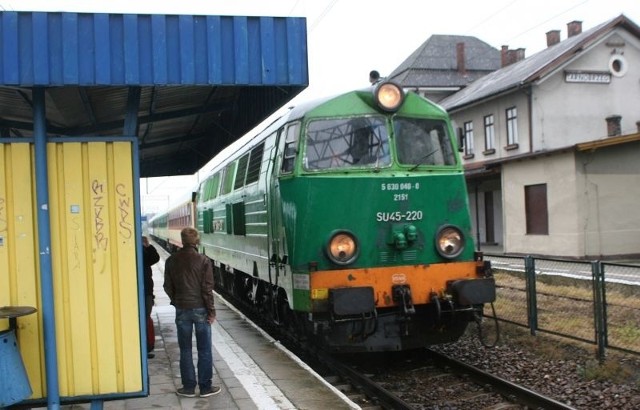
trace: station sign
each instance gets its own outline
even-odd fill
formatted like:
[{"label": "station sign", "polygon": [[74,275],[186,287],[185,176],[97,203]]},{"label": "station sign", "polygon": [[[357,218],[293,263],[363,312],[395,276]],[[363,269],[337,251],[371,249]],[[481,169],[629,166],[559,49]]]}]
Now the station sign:
[{"label": "station sign", "polygon": [[611,82],[611,73],[602,71],[565,71],[565,82],[570,83],[590,83],[607,84]]}]

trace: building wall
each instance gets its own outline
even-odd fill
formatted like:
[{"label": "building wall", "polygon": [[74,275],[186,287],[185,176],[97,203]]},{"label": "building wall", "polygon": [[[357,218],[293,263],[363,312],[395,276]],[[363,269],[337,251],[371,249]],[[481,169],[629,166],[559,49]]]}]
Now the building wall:
[{"label": "building wall", "polygon": [[577,153],[576,161],[578,216],[578,227],[582,232],[584,255],[591,257],[640,254],[640,218],[637,211],[640,198],[640,141]]},{"label": "building wall", "polygon": [[[451,114],[456,127],[464,129],[465,122],[472,121],[474,134],[473,153],[462,153],[469,176],[469,193],[475,237],[482,243],[486,241],[484,191],[490,190],[500,197],[501,207],[495,205],[494,228],[497,243],[503,245],[504,252],[569,257],[614,257],[618,255],[636,255],[640,253],[640,221],[631,210],[640,197],[640,170],[637,143],[626,143],[617,147],[600,148],[592,152],[576,152],[576,144],[608,138],[611,128],[607,123],[607,117],[620,116],[619,135],[636,134],[640,127],[640,39],[621,28],[616,28],[576,58],[551,73],[542,73],[543,81],[533,83],[531,87],[483,101]],[[530,235],[526,234],[525,186],[547,183],[549,235]],[[503,161],[500,187],[488,188],[486,178],[473,176],[474,172]],[[518,145],[507,147],[506,110],[516,106],[518,114]],[[485,151],[484,116],[494,115],[495,151]],[[549,155],[515,161],[509,158],[553,150]],[[624,63],[622,69],[613,70],[613,60]]]},{"label": "building wall", "polygon": [[[621,130],[623,135],[637,131],[636,121],[640,121],[640,48],[640,41],[623,30],[617,29],[586,53],[562,68],[533,88],[532,109],[533,151],[547,150],[569,146],[578,143],[607,137],[606,118],[613,115],[621,115]],[[610,73],[610,59],[621,54],[626,63],[626,73],[622,76],[610,75],[610,83],[576,82],[566,82],[565,72]]]},{"label": "building wall", "polygon": [[[462,154],[464,164],[467,166],[488,161],[494,161],[530,152],[529,125],[529,99],[524,91],[519,91],[499,99],[492,100],[469,108],[461,112],[451,114],[455,127],[464,128],[464,122],[473,121],[474,137],[474,147],[473,156]],[[472,225],[474,229],[474,238],[477,242],[479,236],[481,245],[487,242],[485,216],[484,192],[489,191],[493,192],[493,220],[494,242],[498,245],[503,245],[506,223],[503,213],[504,202],[502,198],[500,179],[485,179],[481,178],[473,181],[468,181],[471,206]],[[507,150],[507,129],[506,110],[511,107],[517,107],[517,119],[518,141],[517,147],[511,147]],[[484,117],[492,114],[494,118],[494,133],[495,137],[494,150],[487,151],[485,145]],[[476,184],[480,184],[478,190],[476,207]]]},{"label": "building wall", "polygon": [[503,204],[502,198],[503,194],[502,191],[499,186],[497,189],[493,191],[494,213],[494,227],[495,243],[499,245],[503,243],[504,232],[503,227],[503,217],[504,213],[502,208]]},{"label": "building wall", "polygon": [[[501,184],[499,179],[476,179],[468,182],[468,195],[469,199],[474,241],[477,243],[479,241],[481,245],[485,244],[494,245],[502,245],[503,237],[503,221]],[[487,235],[487,230],[486,215],[489,211],[493,217],[493,222],[494,240],[490,244]],[[491,195],[493,202],[493,209],[487,210],[486,195]]]},{"label": "building wall", "polygon": [[[523,89],[498,99],[487,101],[451,115],[456,127],[464,128],[464,123],[472,120],[474,132],[474,154],[472,158],[466,155],[464,161],[465,165],[508,157],[529,152],[530,147],[529,134],[529,107],[528,97]],[[511,107],[517,107],[518,147],[513,149],[507,149],[507,129],[506,110]],[[485,152],[485,140],[484,117],[492,114],[494,115],[495,152]]]},{"label": "building wall", "polygon": [[[504,252],[511,253],[574,257],[583,256],[583,236],[578,221],[578,190],[574,157],[573,151],[538,158],[510,162],[503,165],[503,206],[505,231],[504,236]],[[526,231],[525,196],[525,185],[547,184],[548,221],[549,235],[529,235]]]}]

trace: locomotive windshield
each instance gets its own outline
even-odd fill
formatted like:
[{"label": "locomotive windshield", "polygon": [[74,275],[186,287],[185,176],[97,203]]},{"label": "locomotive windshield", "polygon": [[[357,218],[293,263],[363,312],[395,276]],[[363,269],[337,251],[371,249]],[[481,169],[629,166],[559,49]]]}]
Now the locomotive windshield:
[{"label": "locomotive windshield", "polygon": [[401,164],[410,165],[455,165],[456,162],[454,152],[445,122],[441,120],[394,117],[394,129],[398,160]]},{"label": "locomotive windshield", "polygon": [[389,165],[391,161],[389,150],[389,141],[385,117],[336,118],[316,120],[309,123],[306,133],[306,150],[303,165],[305,170],[316,170],[339,169],[353,167],[381,167]]}]

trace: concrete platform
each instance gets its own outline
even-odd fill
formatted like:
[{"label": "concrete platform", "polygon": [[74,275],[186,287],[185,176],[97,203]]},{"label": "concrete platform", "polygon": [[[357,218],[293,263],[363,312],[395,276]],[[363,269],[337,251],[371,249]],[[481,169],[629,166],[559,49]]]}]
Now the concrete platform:
[{"label": "concrete platform", "polygon": [[[150,393],[148,397],[103,402],[102,408],[116,410],[151,409],[194,409],[239,410],[261,409],[357,409],[361,408],[329,384],[276,341],[258,329],[242,315],[216,295],[217,320],[212,327],[214,370],[213,384],[221,386],[222,390],[219,394],[206,398],[186,398],[177,396],[175,392],[181,385],[179,366],[179,351],[175,322],[175,312],[162,288],[164,263],[167,253],[157,246],[162,261],[153,266],[156,301],[152,314],[156,332],[155,357],[148,360],[148,367],[150,382]],[[63,409],[91,409],[91,403],[59,406]],[[196,354],[195,338],[193,342],[194,359]]]}]

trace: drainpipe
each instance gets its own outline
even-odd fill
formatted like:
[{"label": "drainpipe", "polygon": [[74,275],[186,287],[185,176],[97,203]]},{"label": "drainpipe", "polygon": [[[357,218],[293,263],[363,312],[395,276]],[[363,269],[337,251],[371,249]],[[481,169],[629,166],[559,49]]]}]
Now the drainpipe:
[{"label": "drainpipe", "polygon": [[45,91],[44,87],[35,87],[32,89],[34,106],[33,110],[36,187],[39,262],[40,266],[42,308],[40,312],[43,318],[46,381],[48,409],[60,410],[60,400],[58,376],[57,349],[55,327],[55,315],[51,255],[51,242],[50,219],[48,188],[48,174],[46,130]]},{"label": "drainpipe", "polygon": [[480,234],[479,215],[479,183],[475,183],[475,205],[476,225],[477,247],[477,251],[481,251],[481,242],[480,244],[481,238]]},{"label": "drainpipe", "polygon": [[528,113],[529,148],[530,152],[534,152],[533,145],[533,110],[532,105],[533,107],[532,100],[532,86],[530,86],[524,90],[525,94],[527,95]]}]

